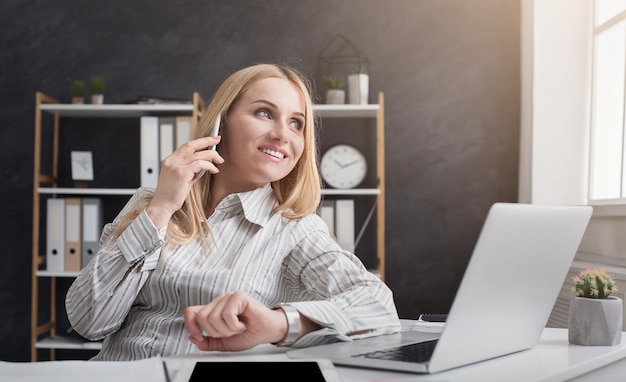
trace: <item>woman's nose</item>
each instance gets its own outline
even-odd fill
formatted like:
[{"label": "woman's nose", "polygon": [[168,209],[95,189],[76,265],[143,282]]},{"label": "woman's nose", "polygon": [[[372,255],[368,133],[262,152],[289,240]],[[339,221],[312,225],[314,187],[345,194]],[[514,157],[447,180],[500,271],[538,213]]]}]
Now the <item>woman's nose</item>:
[{"label": "woman's nose", "polygon": [[287,139],[289,128],[289,123],[288,121],[284,121],[277,119],[274,124],[273,127],[270,132],[270,136],[274,139],[282,141]]}]

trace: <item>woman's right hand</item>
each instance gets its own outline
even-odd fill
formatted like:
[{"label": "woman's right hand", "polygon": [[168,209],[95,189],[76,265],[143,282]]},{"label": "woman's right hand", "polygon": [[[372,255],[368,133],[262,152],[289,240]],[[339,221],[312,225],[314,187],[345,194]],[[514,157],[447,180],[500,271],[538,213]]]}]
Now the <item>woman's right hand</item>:
[{"label": "woman's right hand", "polygon": [[162,228],[167,224],[174,213],[181,208],[190,191],[192,186],[199,178],[195,175],[204,170],[214,175],[220,171],[215,165],[225,162],[216,150],[206,150],[210,147],[218,144],[221,138],[222,137],[204,137],[184,143],[171,154],[162,161],[159,180],[152,199],[146,210],[155,227]]},{"label": "woman's right hand", "polygon": [[209,303],[205,305],[189,306],[184,311],[185,327],[190,334],[189,340],[201,350],[206,351],[238,351],[245,350],[262,343],[276,343],[285,337],[288,330],[288,323],[285,313],[280,309],[271,309],[242,291],[222,293]]}]

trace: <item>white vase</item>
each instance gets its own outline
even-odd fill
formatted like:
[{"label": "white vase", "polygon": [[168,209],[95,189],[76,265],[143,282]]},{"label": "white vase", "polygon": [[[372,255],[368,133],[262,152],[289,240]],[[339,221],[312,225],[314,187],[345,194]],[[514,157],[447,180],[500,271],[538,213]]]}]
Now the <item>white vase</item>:
[{"label": "white vase", "polygon": [[92,104],[103,104],[103,99],[104,95],[102,94],[93,94],[91,97]]},{"label": "white vase", "polygon": [[605,299],[596,299],[581,297],[573,297],[570,303],[569,312],[568,339],[570,344],[592,346],[612,346],[621,343],[622,334],[623,312],[623,301],[619,298],[614,296],[610,296]]},{"label": "white vase", "polygon": [[345,91],[342,89],[328,89],[326,93],[326,103],[329,104],[344,104],[345,102]]},{"label": "white vase", "polygon": [[359,74],[348,74],[348,94],[349,104],[367,104],[369,96],[369,75],[361,73]]}]

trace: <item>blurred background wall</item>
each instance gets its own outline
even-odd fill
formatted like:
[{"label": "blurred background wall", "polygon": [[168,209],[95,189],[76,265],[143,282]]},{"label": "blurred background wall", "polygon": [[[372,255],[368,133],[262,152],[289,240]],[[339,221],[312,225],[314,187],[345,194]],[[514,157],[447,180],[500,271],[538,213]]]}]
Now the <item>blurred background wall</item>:
[{"label": "blurred background wall", "polygon": [[[422,312],[447,312],[489,207],[496,201],[517,201],[520,110],[520,1],[505,0],[296,0],[215,0],[59,1],[7,0],[0,3],[0,172],[1,234],[0,299],[0,337],[9,345],[0,348],[0,360],[29,360],[34,101],[37,90],[69,103],[69,82],[101,74],[108,84],[104,103],[122,103],[144,94],[188,98],[196,90],[208,101],[220,82],[232,71],[261,61],[290,64],[307,74],[317,85],[319,103],[324,89],[318,69],[318,56],[332,38],[340,33],[356,45],[370,61],[370,103],[376,103],[378,91],[385,94],[386,181],[386,281],[393,290],[401,318],[415,318]],[[116,176],[109,169],[136,159],[137,129],[121,122],[108,132],[65,134],[67,147],[78,148],[86,134],[98,142],[92,147],[100,179]],[[337,123],[323,123],[321,148],[349,139]],[[375,258],[371,228],[355,252],[369,263]],[[117,155],[129,151],[132,158]],[[65,161],[60,171],[68,171]]]}]

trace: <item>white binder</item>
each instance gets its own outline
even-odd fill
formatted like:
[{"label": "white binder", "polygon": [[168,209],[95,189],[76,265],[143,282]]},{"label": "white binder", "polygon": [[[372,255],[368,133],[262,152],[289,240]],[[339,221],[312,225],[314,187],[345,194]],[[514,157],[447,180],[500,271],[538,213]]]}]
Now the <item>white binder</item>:
[{"label": "white binder", "polygon": [[81,267],[82,225],[82,202],[80,197],[69,197],[65,199],[65,255],[64,270],[68,272],[79,272]]},{"label": "white binder", "polygon": [[65,206],[64,199],[60,198],[48,198],[47,203],[46,228],[46,267],[48,271],[64,271],[65,241]]},{"label": "white binder", "polygon": [[82,201],[82,245],[81,268],[85,267],[89,263],[96,253],[98,248],[100,236],[104,225],[102,198],[83,198]]},{"label": "white binder", "polygon": [[184,143],[190,140],[192,136],[192,116],[177,116],[176,119],[176,143],[175,147],[177,148]]},{"label": "white binder", "polygon": [[159,117],[159,127],[160,155],[160,161],[161,161],[171,154],[175,148],[175,135],[174,130],[176,122],[175,117]]},{"label": "white binder", "polygon": [[160,163],[159,146],[159,122],[158,117],[148,116],[142,116],[140,122],[140,185],[146,187],[156,187],[158,182]]},{"label": "white binder", "polygon": [[323,200],[320,206],[319,210],[319,214],[326,223],[329,229],[329,233],[334,237],[335,235],[335,200]]},{"label": "white binder", "polygon": [[335,201],[335,232],[337,241],[343,249],[354,252],[355,248],[354,209],[354,200],[350,199],[339,199]]}]

